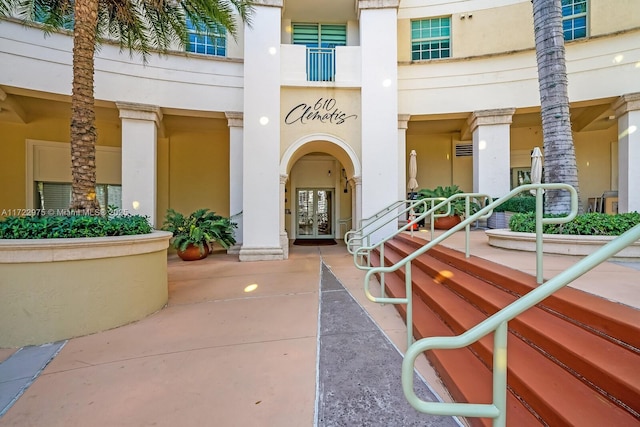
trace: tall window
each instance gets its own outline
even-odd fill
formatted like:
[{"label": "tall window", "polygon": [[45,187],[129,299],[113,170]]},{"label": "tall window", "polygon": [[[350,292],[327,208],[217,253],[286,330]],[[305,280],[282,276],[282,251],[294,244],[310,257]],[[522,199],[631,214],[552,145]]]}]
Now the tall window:
[{"label": "tall window", "polygon": [[412,60],[418,60],[447,58],[451,56],[451,50],[450,43],[451,31],[450,17],[438,18],[412,21],[411,24]]},{"label": "tall window", "polygon": [[568,41],[587,37],[587,0],[562,0],[563,32],[565,41]]},{"label": "tall window", "polygon": [[[71,184],[67,183],[61,183],[45,182],[35,181],[35,207],[44,211],[50,211],[55,212],[68,210],[71,202]],[[101,210],[107,211],[108,207],[122,208],[122,192],[121,185],[96,184],[96,194]]]},{"label": "tall window", "polygon": [[223,27],[219,26],[214,33],[207,32],[205,28],[198,27],[189,20],[187,20],[187,23],[189,34],[188,44],[186,48],[187,52],[218,56],[226,56],[226,32]]},{"label": "tall window", "polygon": [[335,74],[335,46],[346,46],[346,25],[334,24],[296,23],[292,24],[293,32],[293,44],[300,45],[305,45],[307,48],[307,75],[309,81],[333,81]]}]

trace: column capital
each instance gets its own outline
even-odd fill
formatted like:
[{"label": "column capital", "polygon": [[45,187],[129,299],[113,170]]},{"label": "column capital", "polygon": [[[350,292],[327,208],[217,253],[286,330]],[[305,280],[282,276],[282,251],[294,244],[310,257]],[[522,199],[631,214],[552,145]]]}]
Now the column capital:
[{"label": "column capital", "polygon": [[229,112],[225,112],[225,115],[227,119],[228,123],[228,127],[243,127],[243,112],[239,112],[231,111]]},{"label": "column capital", "polygon": [[408,114],[398,114],[398,128],[401,129],[405,129],[405,131],[408,127],[408,122],[410,119],[410,115]]},{"label": "column capital", "polygon": [[284,0],[255,0],[252,2],[254,6],[278,7],[283,8],[284,4]]},{"label": "column capital", "polygon": [[467,121],[470,131],[473,132],[478,126],[487,125],[510,124],[512,123],[512,117],[515,112],[515,108],[505,108],[503,109],[481,110],[472,113]]},{"label": "column capital", "polygon": [[354,185],[361,185],[362,181],[362,177],[360,176],[354,176],[350,179],[353,181]]},{"label": "column capital", "polygon": [[625,94],[621,96],[613,103],[612,107],[615,111],[616,118],[618,118],[624,114],[632,111],[636,111],[640,110],[640,93],[632,93],[630,94]]},{"label": "column capital", "polygon": [[160,107],[152,105],[124,102],[116,102],[116,105],[119,110],[119,117],[129,119],[149,121],[154,121],[158,126],[162,120],[163,115]]},{"label": "column capital", "polygon": [[280,177],[280,184],[286,184],[286,183],[288,179],[288,174],[281,174]]},{"label": "column capital", "polygon": [[399,0],[358,0],[358,10],[372,9],[399,8]]}]

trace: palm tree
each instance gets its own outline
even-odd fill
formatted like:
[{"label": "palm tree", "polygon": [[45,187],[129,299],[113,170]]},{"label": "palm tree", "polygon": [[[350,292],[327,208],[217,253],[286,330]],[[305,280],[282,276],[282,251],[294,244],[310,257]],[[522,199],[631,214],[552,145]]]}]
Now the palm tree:
[{"label": "palm tree", "polygon": [[77,0],[0,0],[0,16],[14,15],[27,21],[41,21],[45,33],[64,27],[73,26],[73,77],[71,103],[70,144],[71,148],[72,190],[71,209],[89,212],[99,212],[99,205],[96,196],[96,180],[95,147],[97,136],[95,125],[94,96],[94,58],[96,47],[100,40],[107,39],[118,41],[122,49],[128,49],[130,53],[140,52],[145,63],[152,51],[166,52],[176,45],[182,48],[188,44],[187,19],[199,30],[214,33],[222,27],[235,38],[237,34],[236,12],[243,21],[248,22],[252,8],[251,0]]},{"label": "palm tree", "polygon": [[[533,6],[534,29],[540,94],[543,137],[545,182],[571,184],[579,192],[577,166],[571,128],[567,78],[562,20],[561,0],[532,0]],[[570,194],[565,191],[550,191],[546,194],[545,211],[552,213],[564,213],[570,211]]]}]

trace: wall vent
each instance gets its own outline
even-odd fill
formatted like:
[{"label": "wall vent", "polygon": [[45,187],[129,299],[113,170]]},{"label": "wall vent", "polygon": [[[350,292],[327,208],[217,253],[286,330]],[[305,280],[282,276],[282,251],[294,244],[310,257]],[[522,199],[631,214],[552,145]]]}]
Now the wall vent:
[{"label": "wall vent", "polygon": [[455,152],[456,157],[466,157],[473,156],[473,144],[456,144],[456,154]]}]

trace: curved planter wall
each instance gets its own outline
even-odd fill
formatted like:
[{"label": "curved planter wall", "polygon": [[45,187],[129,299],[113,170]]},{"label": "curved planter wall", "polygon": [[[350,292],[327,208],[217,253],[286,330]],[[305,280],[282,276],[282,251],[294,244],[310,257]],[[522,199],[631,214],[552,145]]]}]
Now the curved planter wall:
[{"label": "curved planter wall", "polygon": [[168,301],[167,250],[171,233],[159,231],[146,235],[68,239],[0,240],[0,348],[42,344],[89,334],[113,328],[141,319],[163,307]]},{"label": "curved planter wall", "polygon": [[[585,256],[591,254],[604,245],[615,238],[617,236],[597,236],[565,235],[543,234],[543,252],[549,254],[556,254]],[[486,230],[485,232],[489,240],[489,245],[501,248],[524,251],[530,251],[535,252],[536,248],[536,238],[535,233],[525,233],[513,232],[507,229],[498,229],[496,230]],[[627,261],[631,261],[635,262],[640,261],[640,241],[639,241],[619,252],[612,260]]]}]

